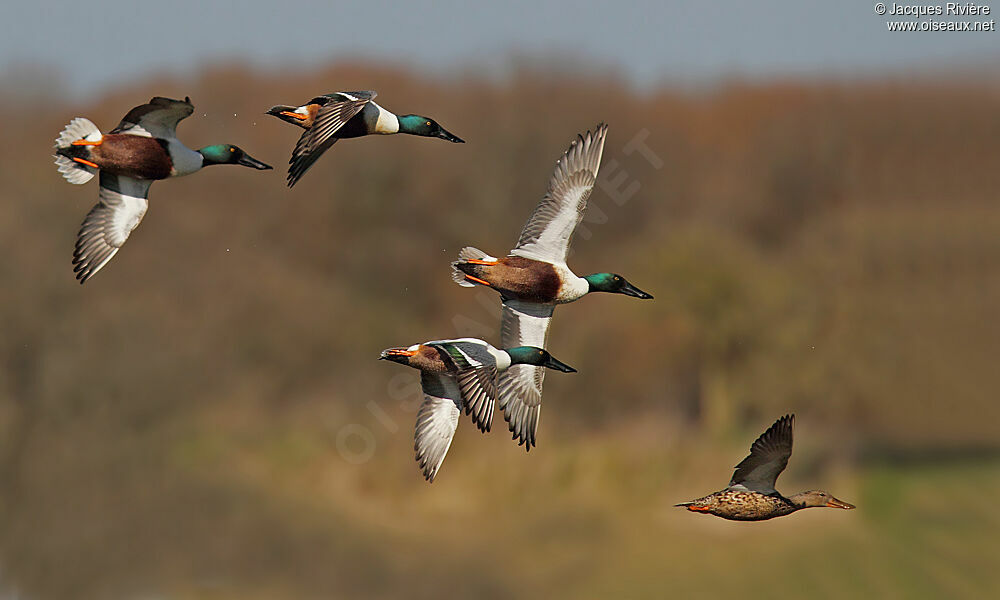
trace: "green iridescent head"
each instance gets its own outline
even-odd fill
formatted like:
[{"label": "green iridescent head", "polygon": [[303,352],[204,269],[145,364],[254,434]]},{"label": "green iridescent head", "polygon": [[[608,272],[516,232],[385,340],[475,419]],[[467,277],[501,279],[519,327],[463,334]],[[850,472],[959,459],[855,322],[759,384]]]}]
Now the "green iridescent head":
[{"label": "green iridescent head", "polygon": [[222,164],[236,164],[254,168],[260,170],[267,170],[273,167],[255,159],[240,148],[236,146],[227,144],[219,144],[201,148],[198,152],[204,157],[203,166]]},{"label": "green iridescent head", "polygon": [[438,137],[454,143],[463,143],[465,141],[447,131],[432,119],[418,115],[404,115],[398,117],[400,133],[405,133],[427,137]]},{"label": "green iridescent head", "polygon": [[576,370],[551,356],[546,350],[537,347],[529,346],[523,346],[519,347],[511,348],[505,350],[511,358],[511,364],[525,364],[545,367],[564,372],[576,372]]},{"label": "green iridescent head", "polygon": [[598,273],[583,277],[589,284],[591,293],[595,291],[624,294],[642,299],[652,299],[653,296],[633,286],[623,277],[619,275],[611,273]]}]

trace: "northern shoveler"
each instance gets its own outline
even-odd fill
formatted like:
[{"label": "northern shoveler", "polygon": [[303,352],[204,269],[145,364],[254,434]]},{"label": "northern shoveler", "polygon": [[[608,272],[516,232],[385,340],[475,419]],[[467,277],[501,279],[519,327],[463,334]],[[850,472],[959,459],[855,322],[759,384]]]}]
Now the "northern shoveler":
[{"label": "northern shoveler", "polygon": [[421,383],[425,398],[418,412],[415,430],[415,446],[416,458],[427,481],[432,482],[445,457],[456,430],[460,413],[464,409],[483,432],[489,431],[496,394],[498,373],[505,371],[513,365],[530,364],[566,372],[576,372],[573,368],[557,360],[543,349],[534,347],[521,347],[498,349],[484,341],[472,338],[431,341],[406,347],[390,348],[382,352],[379,358],[410,366],[421,371]]},{"label": "northern shoveler", "polygon": [[[454,281],[463,286],[483,285],[499,291],[502,299],[502,318],[501,341],[504,346],[530,345],[545,347],[550,319],[557,304],[572,302],[591,292],[612,292],[649,300],[653,296],[633,286],[622,276],[612,273],[598,273],[579,278],[565,265],[571,239],[583,216],[597,176],[608,127],[601,123],[594,134],[579,135],[557,162],[546,193],[524,227],[516,246],[506,258],[496,258],[474,247],[462,248],[458,260],[452,263]],[[500,405],[514,438],[528,450],[535,445],[539,418],[544,370],[529,365],[509,369],[500,378]]]},{"label": "northern shoveler", "polygon": [[72,184],[84,184],[100,171],[99,201],[87,215],[78,233],[73,262],[76,277],[82,284],[100,270],[119,250],[142,219],[148,207],[148,191],[153,181],[191,174],[211,164],[237,164],[262,170],[272,167],[255,159],[236,146],[225,144],[209,146],[196,151],[188,148],[176,138],[175,130],[179,121],[193,113],[193,106],[188,98],[182,101],[155,96],[149,103],[132,108],[114,130],[104,135],[94,123],[84,118],[74,118],[64,129],[56,140],[55,161],[59,171]]},{"label": "northern shoveler", "polygon": [[776,479],[785,468],[792,451],[792,434],[794,415],[787,415],[779,419],[752,444],[750,454],[738,464],[728,487],[705,497],[675,505],[692,511],[715,515],[729,520],[748,521],[758,521],[786,515],[804,508],[813,507],[826,507],[846,509],[855,509],[854,505],[840,500],[825,491],[812,490],[785,497],[775,490]]},{"label": "northern shoveler", "polygon": [[319,157],[339,139],[352,138],[376,134],[391,134],[404,133],[427,137],[437,137],[455,143],[465,143],[461,139],[447,131],[432,119],[418,115],[396,115],[375,103],[376,91],[354,91],[350,92],[337,92],[318,96],[301,106],[277,105],[265,112],[305,129],[293,150],[287,178],[289,188],[294,186]]}]

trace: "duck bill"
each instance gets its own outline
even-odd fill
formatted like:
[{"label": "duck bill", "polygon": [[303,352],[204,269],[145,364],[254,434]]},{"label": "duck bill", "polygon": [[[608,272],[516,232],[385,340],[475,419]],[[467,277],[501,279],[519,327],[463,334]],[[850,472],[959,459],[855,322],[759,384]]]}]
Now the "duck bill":
[{"label": "duck bill", "polygon": [[838,499],[833,498],[827,502],[825,506],[832,508],[848,509],[848,510],[857,508],[856,506]]},{"label": "duck bill", "polygon": [[447,131],[442,127],[438,133],[437,132],[437,137],[448,141],[454,143],[466,143],[462,139],[454,135]]},{"label": "duck bill", "polygon": [[269,165],[257,160],[245,153],[237,162],[237,164],[244,166],[253,168],[259,170],[269,170],[273,168]]},{"label": "duck bill", "polygon": [[550,355],[547,361],[542,366],[555,370],[568,373],[574,373],[578,371],[576,369],[556,359]]},{"label": "duck bill", "polygon": [[620,291],[623,294],[641,299],[653,299],[652,295],[645,292],[626,282]]},{"label": "duck bill", "polygon": [[403,364],[408,364],[409,358],[416,354],[416,351],[412,351],[405,348],[391,348],[385,350],[380,353],[379,360],[387,360]]}]

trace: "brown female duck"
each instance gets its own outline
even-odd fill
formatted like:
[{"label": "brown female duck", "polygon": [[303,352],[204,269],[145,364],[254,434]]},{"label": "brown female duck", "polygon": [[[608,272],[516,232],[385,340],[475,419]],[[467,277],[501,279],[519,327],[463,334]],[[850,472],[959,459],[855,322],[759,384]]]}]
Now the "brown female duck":
[{"label": "brown female duck", "polygon": [[738,464],[727,488],[704,497],[675,505],[692,511],[715,515],[729,520],[748,521],[758,521],[786,515],[804,508],[813,507],[826,507],[846,509],[855,509],[854,505],[844,502],[821,490],[811,490],[786,497],[777,492],[774,486],[778,476],[785,468],[792,451],[792,434],[794,415],[787,415],[779,419],[752,444],[750,454]]}]

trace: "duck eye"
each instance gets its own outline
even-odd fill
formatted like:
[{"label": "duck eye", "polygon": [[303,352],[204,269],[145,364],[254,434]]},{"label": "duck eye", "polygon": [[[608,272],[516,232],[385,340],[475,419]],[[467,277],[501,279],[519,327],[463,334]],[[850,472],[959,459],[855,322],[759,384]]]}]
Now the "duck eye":
[{"label": "duck eye", "polygon": [[426,124],[427,126],[431,126],[433,124],[429,121],[427,121]]}]

